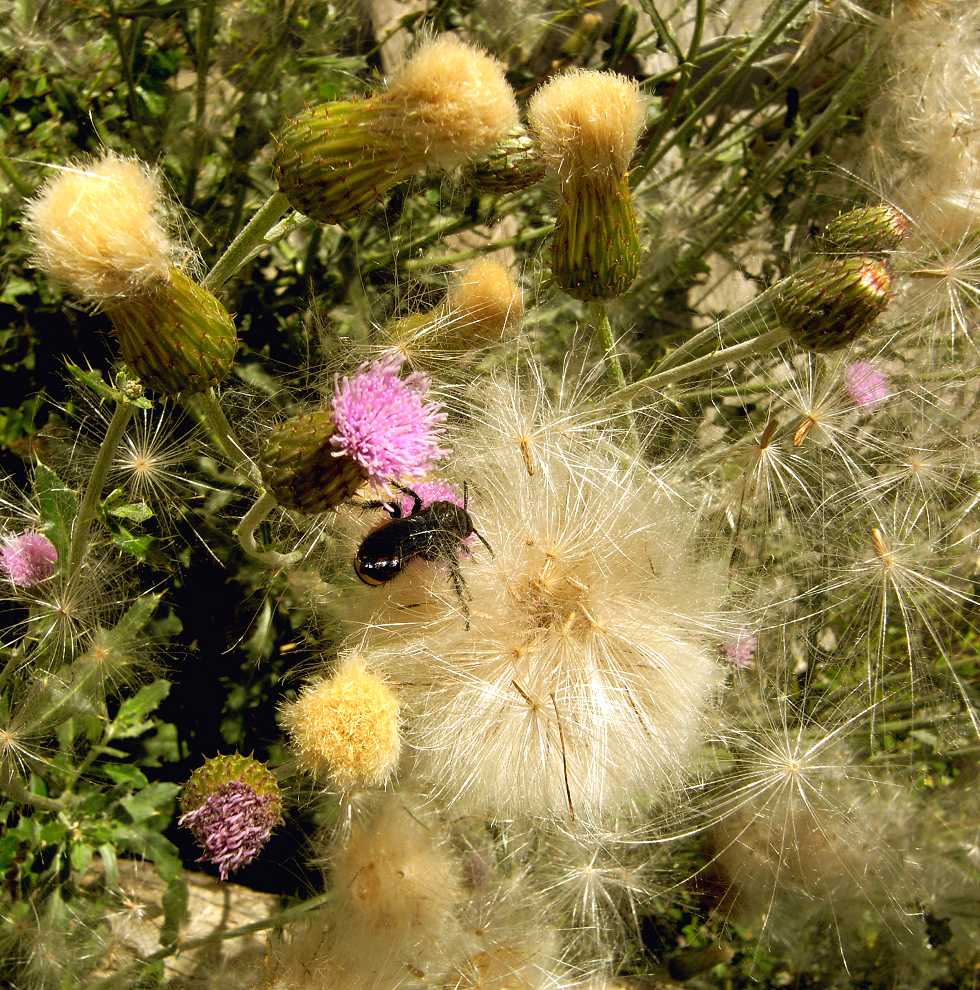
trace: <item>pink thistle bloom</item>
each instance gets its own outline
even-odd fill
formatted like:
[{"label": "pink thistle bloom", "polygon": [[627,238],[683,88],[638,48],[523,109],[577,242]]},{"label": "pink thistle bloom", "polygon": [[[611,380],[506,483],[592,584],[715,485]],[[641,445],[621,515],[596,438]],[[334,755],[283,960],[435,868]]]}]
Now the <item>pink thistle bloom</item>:
[{"label": "pink thistle bloom", "polygon": [[758,636],[753,633],[743,630],[723,645],[723,651],[726,658],[735,666],[741,668],[751,668],[758,646]]},{"label": "pink thistle bloom", "polygon": [[445,438],[440,427],[447,417],[439,403],[426,399],[430,380],[424,375],[415,372],[403,378],[398,375],[403,359],[389,358],[361,367],[353,376],[341,378],[336,382],[332,407],[335,431],[330,441],[336,457],[348,457],[361,466],[370,481],[380,485],[393,479],[422,474],[431,469],[434,462],[449,452],[439,444]]},{"label": "pink thistle bloom", "polygon": [[58,558],[58,552],[53,543],[42,534],[35,532],[24,532],[7,539],[0,552],[0,565],[13,585],[20,587],[31,587],[49,578],[54,574]]},{"label": "pink thistle bloom", "polygon": [[845,386],[849,396],[856,405],[866,409],[872,409],[890,397],[891,393],[886,375],[875,368],[871,363],[864,361],[850,363],[845,370]]},{"label": "pink thistle bloom", "polygon": [[[448,501],[462,508],[464,507],[463,498],[455,487],[445,482],[432,481],[412,484],[410,489],[418,494],[421,500],[423,510],[438,501]],[[399,502],[402,516],[407,517],[411,515],[414,504],[413,498],[409,495],[404,495]]]},{"label": "pink thistle bloom", "polygon": [[264,847],[279,818],[277,797],[271,794],[261,795],[243,782],[232,781],[219,786],[198,808],[180,817],[178,824],[189,828],[204,851],[199,860],[210,862],[217,866],[221,880],[227,880],[229,875],[255,859]]}]

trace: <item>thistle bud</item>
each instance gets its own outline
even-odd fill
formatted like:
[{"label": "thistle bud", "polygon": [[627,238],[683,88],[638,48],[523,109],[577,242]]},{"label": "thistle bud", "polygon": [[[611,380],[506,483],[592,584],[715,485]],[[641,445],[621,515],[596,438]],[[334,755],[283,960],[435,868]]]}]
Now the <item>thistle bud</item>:
[{"label": "thistle bud", "polygon": [[380,361],[360,369],[355,375],[337,380],[330,409],[317,410],[291,418],[277,428],[259,459],[264,480],[281,506],[308,513],[323,512],[344,502],[365,482],[383,485],[393,480],[425,473],[446,451],[438,445],[442,437],[440,425],[447,417],[439,405],[427,399],[428,379],[420,374],[399,377],[400,359]]},{"label": "thistle bud", "polygon": [[465,173],[466,180],[477,192],[501,193],[517,191],[535,184],[543,178],[545,170],[531,137],[522,125],[518,125],[484,158],[470,166]]},{"label": "thistle bud", "polygon": [[787,279],[775,304],[777,317],[793,334],[800,346],[813,351],[828,351],[843,347],[867,331],[886,307],[891,297],[891,273],[886,263],[868,257],[855,257],[816,259]]},{"label": "thistle bud", "polygon": [[329,778],[341,790],[363,787],[380,787],[386,783],[396,767],[400,750],[397,698],[380,677],[368,669],[363,659],[356,654],[345,658],[331,677],[308,684],[295,702],[285,707],[280,718],[290,737],[292,751],[300,768],[317,779]]},{"label": "thistle bud", "polygon": [[638,229],[628,179],[627,170],[646,116],[644,103],[636,83],[619,74],[578,69],[559,76],[539,90],[531,102],[529,116],[545,165],[560,183],[560,199],[552,247],[554,276],[558,284],[575,299],[590,300],[614,297],[626,292],[637,275],[640,256]]},{"label": "thistle bud", "polygon": [[266,766],[253,758],[237,755],[218,756],[208,760],[194,772],[184,787],[181,799],[182,815],[178,823],[190,829],[204,851],[200,859],[217,865],[222,880],[227,880],[229,874],[252,861],[262,850],[275,826],[281,822],[282,798],[276,779]]},{"label": "thistle bud", "polygon": [[288,121],[279,136],[275,167],[277,183],[295,209],[322,222],[335,223],[353,218],[377,203],[394,186],[429,167],[451,169],[488,154],[518,121],[517,105],[500,62],[451,35],[443,35],[423,45],[382,91],[367,98],[325,104],[310,108]]},{"label": "thistle bud", "polygon": [[893,250],[898,247],[908,234],[910,225],[906,216],[896,208],[887,203],[873,206],[859,207],[841,214],[826,226],[820,238],[824,250],[839,253],[871,254]]},{"label": "thistle bud", "polygon": [[141,163],[111,153],[84,167],[67,168],[48,181],[28,205],[26,226],[33,244],[35,264],[83,299],[106,311],[120,340],[123,358],[149,386],[168,396],[201,392],[221,380],[231,367],[237,346],[235,323],[214,296],[194,282],[175,265],[184,251],[169,239],[165,229],[165,199],[158,174]]}]

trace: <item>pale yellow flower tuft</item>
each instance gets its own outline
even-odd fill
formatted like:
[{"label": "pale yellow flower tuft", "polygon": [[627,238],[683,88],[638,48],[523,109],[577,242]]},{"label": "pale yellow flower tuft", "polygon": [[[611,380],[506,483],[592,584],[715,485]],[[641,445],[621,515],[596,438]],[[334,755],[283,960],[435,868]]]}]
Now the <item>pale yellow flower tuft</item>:
[{"label": "pale yellow flower tuft", "polygon": [[331,677],[313,682],[305,687],[297,701],[285,707],[280,718],[289,735],[293,752],[300,767],[318,780],[327,778],[342,790],[370,786],[384,786],[397,766],[400,749],[398,701],[393,692],[378,675],[368,669],[362,657],[354,654],[345,658]]},{"label": "pale yellow flower tuft", "polygon": [[389,106],[397,107],[404,115],[400,135],[406,144],[420,144],[425,147],[427,163],[443,168],[452,168],[472,158],[487,154],[518,122],[518,112],[513,92],[506,80],[502,63],[451,34],[443,34],[420,47],[404,68],[391,82],[382,99]]},{"label": "pale yellow flower tuft", "polygon": [[539,90],[532,99],[529,110],[529,120],[538,140],[540,152],[546,164],[561,177],[585,177],[598,173],[620,176],[627,170],[645,121],[645,105],[637,83],[617,73],[588,70],[575,70],[558,76]]},{"label": "pale yellow flower tuft", "polygon": [[101,303],[142,294],[154,286],[165,282],[176,250],[163,227],[164,197],[159,174],[139,161],[109,152],[97,161],[61,169],[47,181],[26,208],[26,225],[37,266],[85,300]]}]

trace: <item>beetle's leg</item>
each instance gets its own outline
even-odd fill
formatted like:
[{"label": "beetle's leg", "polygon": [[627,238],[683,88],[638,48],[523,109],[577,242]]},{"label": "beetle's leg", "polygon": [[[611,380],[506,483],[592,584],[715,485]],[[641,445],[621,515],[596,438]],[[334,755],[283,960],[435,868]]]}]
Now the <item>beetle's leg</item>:
[{"label": "beetle's leg", "polygon": [[467,589],[465,589],[465,582],[460,571],[457,561],[454,559],[449,562],[449,568],[451,580],[462,610],[465,620],[465,627],[468,632],[470,626],[470,612],[468,603],[466,597]]},{"label": "beetle's leg", "polygon": [[391,485],[399,491],[409,496],[413,499],[413,505],[410,515],[416,515],[422,511],[422,498],[412,489],[395,482],[391,482]]},{"label": "beetle's leg", "polygon": [[399,503],[395,501],[384,501],[380,500],[358,501],[351,500],[349,504],[356,508],[366,511],[381,509],[385,511],[393,518],[398,519],[402,518],[401,507]]}]

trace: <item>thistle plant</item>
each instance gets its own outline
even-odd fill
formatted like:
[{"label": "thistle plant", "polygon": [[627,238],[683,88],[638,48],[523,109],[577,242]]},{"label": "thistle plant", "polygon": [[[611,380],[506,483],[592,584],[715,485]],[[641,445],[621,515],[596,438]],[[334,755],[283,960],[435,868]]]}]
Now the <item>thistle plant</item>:
[{"label": "thistle plant", "polygon": [[[978,668],[977,322],[980,306],[978,13],[966,2],[621,3],[585,11],[573,4],[422,3],[391,21],[378,4],[77,9],[56,3],[8,11],[0,187],[6,397],[0,418],[5,477],[0,494],[0,983],[18,990],[120,990],[185,980],[188,965],[214,985],[263,990],[635,990],[644,986],[970,987],[976,963]],[[225,905],[221,925],[200,935],[198,891]],[[238,915],[243,886],[273,892],[283,903]]]}]

